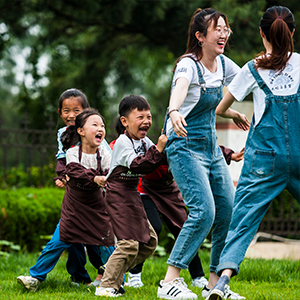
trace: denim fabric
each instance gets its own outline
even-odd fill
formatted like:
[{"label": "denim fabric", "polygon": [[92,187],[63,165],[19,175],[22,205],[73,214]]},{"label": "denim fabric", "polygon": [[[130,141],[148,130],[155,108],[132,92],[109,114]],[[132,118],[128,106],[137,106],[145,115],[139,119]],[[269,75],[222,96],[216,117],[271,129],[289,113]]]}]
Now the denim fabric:
[{"label": "denim fabric", "polygon": [[[91,282],[90,276],[84,267],[86,263],[86,257],[84,248],[83,244],[69,243],[64,242],[60,240],[60,236],[59,232],[60,220],[51,239],[43,250],[36,263],[29,271],[31,276],[38,279],[42,281],[46,280],[47,274],[53,269],[64,250],[68,249],[70,253],[67,263],[67,269],[69,273],[73,277],[75,281],[80,282],[84,282],[88,283]],[[109,257],[112,253],[116,247],[110,247],[87,245],[88,250],[89,258],[94,267],[97,269],[102,265],[101,262],[106,263]]]},{"label": "denim fabric", "polygon": [[[197,252],[212,227],[214,227],[212,234],[212,244],[210,268],[210,272],[214,272],[219,262],[219,257],[223,248],[231,218],[232,208],[234,196],[234,189],[227,165],[220,149],[217,143],[217,137],[215,127],[215,109],[222,97],[222,91],[223,85],[217,88],[202,88],[200,100],[186,118],[187,126],[186,128],[188,133],[186,138],[177,137],[173,131],[169,137],[166,146],[166,151],[169,167],[182,194],[185,203],[189,210],[188,219],[184,224],[176,241],[167,263],[181,269],[186,269]],[[198,68],[199,82],[203,87],[203,79],[200,71]]]},{"label": "denim fabric", "polygon": [[220,265],[216,268],[219,275],[223,269],[233,269],[233,275],[238,274],[240,265],[249,246],[258,228],[261,221],[274,198],[287,188],[296,199],[300,202],[300,130],[299,114],[300,108],[300,85],[297,94],[288,96],[274,96],[250,62],[249,67],[260,87],[266,94],[265,102],[266,104],[265,111],[260,121],[256,126],[252,126],[249,132],[245,150],[244,160],[244,164],[237,188],[234,204],[233,215],[225,245],[220,260]]},{"label": "denim fabric", "polygon": [[29,272],[31,276],[40,280],[43,281],[45,280],[48,273],[53,269],[61,255],[64,250],[68,248],[73,244],[69,243],[66,243],[60,240],[59,228],[60,222],[57,225],[56,229],[51,239],[43,250],[41,255],[39,257],[36,264],[32,267],[30,268]]}]

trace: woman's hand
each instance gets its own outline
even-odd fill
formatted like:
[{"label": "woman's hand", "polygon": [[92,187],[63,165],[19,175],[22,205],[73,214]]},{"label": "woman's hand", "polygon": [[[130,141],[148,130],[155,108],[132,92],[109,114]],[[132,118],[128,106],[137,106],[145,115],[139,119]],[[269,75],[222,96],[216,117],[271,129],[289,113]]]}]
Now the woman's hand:
[{"label": "woman's hand", "polygon": [[95,176],[94,178],[94,182],[101,187],[104,188],[106,184],[107,180],[105,176]]},{"label": "woman's hand", "polygon": [[239,128],[244,130],[245,131],[249,129],[250,125],[250,124],[246,116],[245,115],[238,112],[236,112],[235,116],[232,118],[234,122]]},{"label": "woman's hand", "polygon": [[177,136],[186,137],[187,135],[187,130],[183,127],[188,125],[186,123],[186,122],[183,116],[177,111],[173,111],[169,116],[171,120],[173,128],[174,131]]}]

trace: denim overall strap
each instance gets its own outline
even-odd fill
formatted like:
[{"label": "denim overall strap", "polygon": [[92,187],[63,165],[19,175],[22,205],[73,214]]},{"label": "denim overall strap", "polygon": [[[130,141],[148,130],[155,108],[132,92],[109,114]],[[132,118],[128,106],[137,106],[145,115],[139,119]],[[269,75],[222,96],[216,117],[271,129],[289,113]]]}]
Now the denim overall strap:
[{"label": "denim overall strap", "polygon": [[[199,83],[202,88],[203,86],[204,91],[206,90],[205,86],[205,82],[202,75],[201,71],[197,62],[194,59],[194,61],[196,65],[197,70],[199,79]],[[224,85],[225,81],[225,63],[224,58],[221,54],[220,57],[222,66],[223,74],[222,84]]]},{"label": "denim overall strap", "polygon": [[270,95],[274,95],[273,94],[266,84],[257,71],[254,66],[254,62],[253,60],[249,62],[248,61],[248,66],[253,76],[257,82],[259,86],[264,92],[266,95],[266,96]]}]

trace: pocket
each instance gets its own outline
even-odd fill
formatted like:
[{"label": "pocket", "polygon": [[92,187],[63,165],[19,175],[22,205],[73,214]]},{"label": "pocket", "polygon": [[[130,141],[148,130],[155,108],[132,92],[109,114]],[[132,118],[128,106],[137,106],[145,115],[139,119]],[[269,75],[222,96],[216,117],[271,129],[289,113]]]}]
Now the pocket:
[{"label": "pocket", "polygon": [[256,149],[253,158],[251,169],[251,173],[261,178],[269,176],[273,174],[274,169],[275,155],[275,151],[257,150]]},{"label": "pocket", "polygon": [[207,141],[206,137],[200,137],[198,138],[187,138],[186,141],[186,146],[191,155],[191,156],[202,159],[205,155],[205,153]]}]

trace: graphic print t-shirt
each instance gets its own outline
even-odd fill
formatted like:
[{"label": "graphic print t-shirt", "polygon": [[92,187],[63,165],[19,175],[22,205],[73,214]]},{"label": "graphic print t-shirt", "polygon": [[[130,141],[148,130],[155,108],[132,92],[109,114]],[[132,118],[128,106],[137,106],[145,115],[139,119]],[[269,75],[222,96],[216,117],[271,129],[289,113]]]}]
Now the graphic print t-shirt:
[{"label": "graphic print t-shirt", "polygon": [[[287,64],[285,69],[281,72],[272,70],[258,69],[259,74],[273,94],[279,96],[292,95],[298,92],[297,91],[300,83],[300,74],[299,70],[300,62],[300,55],[297,53],[293,53]],[[254,114],[255,126],[260,121],[265,109],[265,93],[260,89],[247,64],[246,63],[228,87],[228,89],[237,101],[242,101],[249,93],[253,92]]]}]

